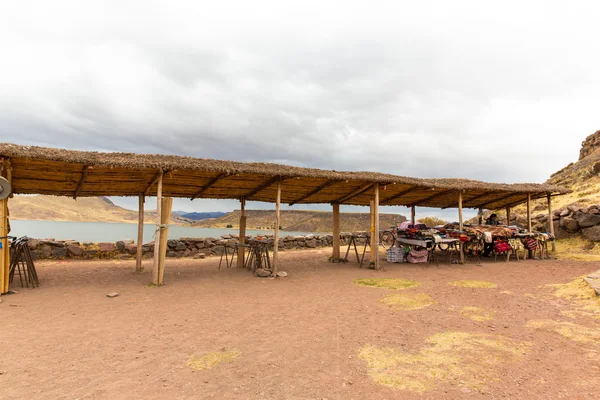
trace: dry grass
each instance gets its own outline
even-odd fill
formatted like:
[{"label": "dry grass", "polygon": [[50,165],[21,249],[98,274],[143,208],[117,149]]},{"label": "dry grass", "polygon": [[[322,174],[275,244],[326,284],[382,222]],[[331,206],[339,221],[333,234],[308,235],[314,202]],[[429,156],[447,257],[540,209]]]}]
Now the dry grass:
[{"label": "dry grass", "polygon": [[598,343],[600,340],[600,331],[597,329],[593,329],[580,325],[568,322],[562,322],[545,319],[543,320],[533,320],[528,322],[526,326],[529,328],[539,330],[553,332],[557,333],[566,338],[581,343]]},{"label": "dry grass", "polygon": [[600,247],[594,243],[586,240],[580,237],[573,237],[571,238],[561,239],[557,240],[555,253],[553,253],[558,259],[565,260],[590,261],[600,261]]},{"label": "dry grass", "polygon": [[486,311],[485,309],[478,307],[463,307],[460,313],[464,316],[479,322],[491,320],[495,317],[495,313],[491,311]]},{"label": "dry grass", "polygon": [[479,390],[483,388],[488,381],[497,379],[493,367],[498,364],[511,361],[516,361],[527,351],[529,344],[498,335],[474,334],[462,332],[445,332],[427,338],[426,345],[418,353],[414,354],[404,352],[400,349],[367,345],[360,351],[360,357],[368,363],[369,374],[377,383],[390,387],[421,393],[434,388],[441,383],[451,383],[460,382],[470,389]]},{"label": "dry grass", "polygon": [[449,283],[450,286],[470,288],[493,288],[497,287],[497,285],[491,282],[486,281],[474,280],[460,280],[458,281],[454,281]]},{"label": "dry grass", "polygon": [[402,310],[410,310],[421,309],[429,306],[436,303],[430,296],[424,293],[408,293],[404,294],[391,294],[385,297],[381,301],[382,303],[392,307],[392,308]]},{"label": "dry grass", "polygon": [[391,290],[400,290],[414,287],[418,287],[420,285],[418,282],[410,280],[391,278],[365,278],[361,279],[356,279],[352,282],[361,286],[376,287]]},{"label": "dry grass", "polygon": [[600,319],[600,297],[598,297],[593,289],[584,281],[583,276],[565,284],[559,284],[547,285],[554,289],[554,295],[561,298],[572,301],[578,308],[580,312],[590,315]]},{"label": "dry grass", "polygon": [[223,351],[221,352],[213,352],[205,354],[201,356],[193,356],[188,360],[187,365],[191,368],[198,370],[203,370],[210,369],[219,364],[226,363],[233,361],[239,354],[239,353],[232,351]]}]

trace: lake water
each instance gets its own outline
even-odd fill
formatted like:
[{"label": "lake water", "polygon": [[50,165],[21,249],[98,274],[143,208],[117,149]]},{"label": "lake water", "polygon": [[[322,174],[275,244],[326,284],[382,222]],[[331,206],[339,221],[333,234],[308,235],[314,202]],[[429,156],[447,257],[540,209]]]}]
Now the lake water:
[{"label": "lake water", "polygon": [[[53,238],[57,240],[69,240],[97,242],[115,242],[121,240],[137,240],[137,224],[123,223],[91,222],[36,221],[32,220],[11,220],[11,236],[27,236],[33,238]],[[216,228],[198,228],[175,225],[170,225],[169,230],[169,238],[174,239],[185,237],[194,237],[198,238],[213,237],[217,238],[224,234],[236,234],[240,232],[236,229]],[[156,224],[144,224],[144,243],[152,240],[156,228]],[[247,230],[247,235],[259,235],[272,234],[273,230]],[[280,231],[280,236],[295,235],[306,235],[308,232],[298,232]]]}]

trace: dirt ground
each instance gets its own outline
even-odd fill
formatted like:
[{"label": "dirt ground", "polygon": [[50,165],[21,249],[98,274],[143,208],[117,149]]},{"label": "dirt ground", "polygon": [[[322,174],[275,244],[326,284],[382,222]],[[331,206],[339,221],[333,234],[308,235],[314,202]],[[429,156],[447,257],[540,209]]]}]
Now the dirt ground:
[{"label": "dirt ground", "polygon": [[[383,272],[358,268],[356,263],[328,264],[329,249],[280,253],[282,268],[289,276],[277,279],[256,278],[244,269],[217,269],[218,260],[167,260],[164,288],[149,287],[151,261],[145,261],[146,272],[134,274],[134,261],[72,262],[39,262],[37,267],[42,286],[33,290],[14,286],[19,294],[3,296],[0,306],[0,399],[435,399],[461,398],[566,399],[596,399],[600,388],[600,340],[593,340],[600,331],[600,320],[579,311],[576,303],[556,296],[548,284],[566,283],[600,268],[600,263],[556,261],[503,262],[460,265],[434,265],[386,264]],[[480,338],[469,343],[487,343],[494,351],[479,355],[453,345],[435,354],[431,338],[458,332]],[[403,310],[380,302],[386,295],[404,293],[427,294],[435,303],[421,309]],[[356,278],[398,278],[416,281],[421,285],[398,291],[355,285]],[[190,358],[214,352],[238,355],[210,369],[197,370],[188,365]],[[559,329],[537,329],[529,322],[536,320],[573,323],[585,330],[579,341]],[[366,348],[395,359],[373,369],[365,356]],[[473,288],[448,285],[456,280],[483,280],[498,285],[493,288]],[[505,358],[497,354],[503,339],[519,347]],[[406,378],[406,368],[394,376],[395,368],[412,353],[408,370],[414,369],[414,376]],[[424,390],[401,389],[405,379],[425,382]],[[478,307],[485,311],[481,320],[471,319],[463,307]],[[376,377],[396,376],[382,385]],[[109,292],[118,292],[120,297],[106,298]]]}]

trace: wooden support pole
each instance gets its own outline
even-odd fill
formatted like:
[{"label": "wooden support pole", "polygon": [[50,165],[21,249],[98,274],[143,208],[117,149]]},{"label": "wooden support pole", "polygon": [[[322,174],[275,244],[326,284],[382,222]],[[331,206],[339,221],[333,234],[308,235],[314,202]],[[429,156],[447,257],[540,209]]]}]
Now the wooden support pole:
[{"label": "wooden support pole", "polygon": [[341,257],[340,256],[340,245],[341,247],[340,238],[340,204],[333,204],[333,250],[332,257],[334,261],[338,261]]},{"label": "wooden support pole", "polygon": [[[548,216],[549,232],[553,237],[554,235],[554,226],[553,215],[551,197],[551,193],[548,193],[547,196],[548,212]],[[556,245],[555,240],[551,242],[552,244],[552,252],[556,252]]]},{"label": "wooden support pole", "polygon": [[276,211],[276,223],[274,232],[273,255],[273,268],[272,275],[276,278],[278,271],[278,245],[279,235],[280,215],[281,193],[281,179],[277,183]]},{"label": "wooden support pole", "polygon": [[[162,199],[163,173],[161,169],[157,175],[158,176],[157,181],[158,185],[157,190],[157,220],[155,233],[154,256],[153,262],[152,283],[158,286],[159,282],[159,264],[160,246],[161,228],[160,224],[162,213],[161,215]],[[145,190],[148,191],[149,189]]]},{"label": "wooden support pole", "polygon": [[483,224],[483,209],[480,207],[478,211],[478,224],[481,225]]},{"label": "wooden support pole", "polygon": [[86,165],[83,168],[81,176],[75,191],[73,195],[73,199],[77,199],[77,197],[87,177],[90,167]]},{"label": "wooden support pole", "polygon": [[531,232],[532,232],[532,228],[531,209],[531,195],[532,194],[528,193],[527,198],[527,215],[528,231]]},{"label": "wooden support pole", "polygon": [[374,199],[370,199],[370,228],[369,232],[370,238],[370,261],[373,262],[373,254],[375,250],[374,243],[375,245],[374,237],[375,229],[374,224],[375,226],[374,214],[375,208],[374,203]]},{"label": "wooden support pole", "polygon": [[245,203],[245,198],[242,197],[240,200],[241,206],[241,211],[239,227],[239,244],[243,246],[238,247],[237,262],[237,268],[243,268],[244,266],[245,246],[244,248],[246,233],[246,226]]},{"label": "wooden support pole", "polygon": [[[9,289],[10,250],[7,236],[10,232],[10,226],[8,206],[8,202],[10,195],[0,201],[0,236],[5,237],[0,240],[2,247],[0,250],[0,294],[7,293]],[[2,159],[2,174],[12,186],[12,167],[9,159]]]},{"label": "wooden support pole", "polygon": [[142,272],[142,265],[143,243],[143,239],[144,217],[144,210],[145,196],[142,194],[139,195],[138,220],[138,231],[137,242],[136,263],[136,267],[135,272]]},{"label": "wooden support pole", "polygon": [[506,225],[509,226],[510,224],[510,218],[511,208],[512,207],[508,206],[506,208],[506,215],[507,217],[506,222],[507,220]]},{"label": "wooden support pole", "polygon": [[167,250],[168,234],[170,219],[172,208],[172,204],[173,198],[169,197],[167,198],[162,198],[161,213],[161,229],[159,259],[159,275],[158,280],[160,285],[164,284],[164,275],[166,254]]},{"label": "wooden support pole", "polygon": [[379,249],[379,197],[380,199],[379,192],[379,187],[380,187],[379,183],[375,183],[374,188],[374,248],[375,252],[371,255],[374,256],[374,265],[376,270],[380,270]]},{"label": "wooden support pole", "polygon": [[414,225],[416,221],[415,222],[416,214],[416,206],[412,205],[414,206],[411,206],[411,224],[413,224]]},{"label": "wooden support pole", "polygon": [[[459,225],[459,230],[463,232],[463,195],[462,191],[459,191],[458,202]],[[465,260],[464,251],[464,245],[462,241],[460,243],[460,264],[464,264]]]},{"label": "wooden support pole", "polygon": [[[9,270],[10,262],[8,238],[2,238],[0,242],[2,246],[0,250],[0,293],[7,293],[9,284]],[[0,236],[7,236],[9,233],[8,204],[8,198],[0,199]]]}]

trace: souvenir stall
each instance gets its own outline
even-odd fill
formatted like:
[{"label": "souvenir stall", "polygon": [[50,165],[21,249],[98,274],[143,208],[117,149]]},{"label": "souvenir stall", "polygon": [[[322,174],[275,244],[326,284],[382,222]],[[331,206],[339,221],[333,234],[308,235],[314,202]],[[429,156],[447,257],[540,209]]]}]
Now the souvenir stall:
[{"label": "souvenir stall", "polygon": [[395,230],[387,232],[392,234],[392,238],[391,245],[387,251],[387,261],[393,263],[401,263],[405,262],[414,263],[427,263],[435,259],[435,250],[437,249],[445,253],[447,261],[450,262],[453,256],[458,256],[458,246],[459,240],[456,238],[449,237],[444,233],[430,228],[423,224],[413,224],[408,222],[404,222],[398,226]]},{"label": "souvenir stall", "polygon": [[461,231],[458,224],[448,224],[439,230],[453,237],[459,237],[463,243],[466,255],[479,257],[483,255],[487,246],[489,249],[489,256],[493,255],[496,260],[500,256],[504,256],[507,262],[513,254],[517,260],[536,257],[541,259],[545,258],[549,258],[548,243],[555,240],[554,236],[550,233],[540,232],[532,232],[514,225],[509,226],[503,225],[492,226],[490,225],[464,225]]}]

